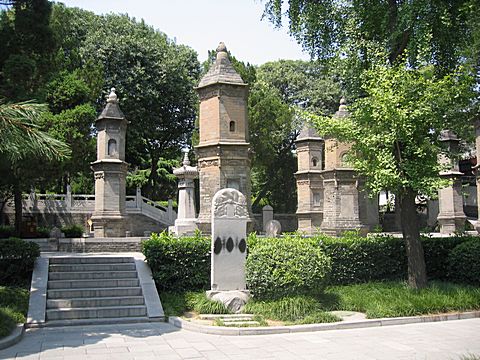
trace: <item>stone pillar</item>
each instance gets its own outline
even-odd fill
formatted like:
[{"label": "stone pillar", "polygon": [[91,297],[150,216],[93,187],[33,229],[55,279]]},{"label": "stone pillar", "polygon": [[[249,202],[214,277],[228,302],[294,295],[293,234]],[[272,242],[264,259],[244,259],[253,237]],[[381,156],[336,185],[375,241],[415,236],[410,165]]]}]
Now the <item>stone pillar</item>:
[{"label": "stone pillar", "polygon": [[262,212],[263,232],[266,232],[266,225],[267,225],[269,221],[273,220],[273,207],[269,206],[271,205],[266,205],[262,208]]},{"label": "stone pillar", "polygon": [[249,220],[249,215],[246,198],[242,193],[235,189],[227,188],[219,191],[213,196],[211,214],[212,218],[211,253],[211,290],[207,292],[207,296],[214,300],[222,302],[233,311],[238,312],[248,299],[249,292],[246,290],[245,267],[247,248],[246,237],[247,223]]},{"label": "stone pillar", "polygon": [[[440,228],[440,233],[447,234],[465,230],[466,217],[463,210],[463,202],[461,176],[462,174],[459,170],[458,161],[449,158],[444,155],[439,158],[439,162],[446,167],[445,171],[440,172],[440,176],[451,181],[451,185],[439,190],[439,212],[437,218]],[[449,153],[454,153],[458,151],[458,146],[459,140],[455,134],[449,130],[443,130],[441,133],[440,141],[444,142]]]},{"label": "stone pillar", "polygon": [[298,230],[310,235],[318,231],[322,222],[323,216],[323,209],[324,195],[322,171],[324,164],[324,141],[309,124],[305,124],[296,140],[298,170],[295,174],[297,189],[297,206]]},{"label": "stone pillar", "polygon": [[194,179],[198,177],[198,172],[196,167],[190,166],[190,162],[188,156],[188,149],[184,155],[183,164],[180,168],[174,169],[173,173],[178,179],[178,212],[173,231],[177,236],[182,235],[189,235],[193,234],[197,228],[196,223],[195,196],[194,186]]},{"label": "stone pillar", "polygon": [[66,206],[67,210],[70,210],[72,206],[72,195],[71,188],[70,184],[67,185],[66,198]]},{"label": "stone pillar", "polygon": [[200,189],[200,206],[197,226],[203,233],[211,233],[211,206],[213,197],[219,190],[227,187],[236,189],[245,195],[249,214],[249,223],[253,218],[251,210],[250,153],[248,138],[248,88],[231,64],[225,44],[221,43],[217,49],[216,61],[202,79],[196,89],[200,99],[199,124],[199,143],[195,148],[198,159],[198,165]]},{"label": "stone pillar", "polygon": [[143,200],[142,199],[141,187],[139,186],[137,186],[136,189],[136,198],[135,196],[136,203],[136,207],[137,209],[141,209]]},{"label": "stone pillar", "polygon": [[[356,171],[350,167],[346,161],[346,155],[351,148],[351,144],[339,142],[335,139],[330,138],[325,140],[325,169],[322,173],[324,190],[323,209],[323,220],[321,226],[321,230],[327,234],[339,236],[345,231],[358,230],[363,233],[373,230],[375,226],[379,224],[378,209],[378,196],[370,199],[364,188],[364,179],[358,175]],[[341,119],[349,116],[345,99],[341,98],[339,109],[335,114],[336,118]]]},{"label": "stone pillar", "polygon": [[90,165],[94,172],[95,180],[95,208],[92,218],[94,230],[94,236],[99,238],[112,237],[125,237],[126,225],[126,186],[125,182],[128,164],[125,161],[125,145],[127,121],[119,108],[117,96],[113,87],[107,99],[107,104],[103,111],[96,121],[97,135],[97,160]]}]

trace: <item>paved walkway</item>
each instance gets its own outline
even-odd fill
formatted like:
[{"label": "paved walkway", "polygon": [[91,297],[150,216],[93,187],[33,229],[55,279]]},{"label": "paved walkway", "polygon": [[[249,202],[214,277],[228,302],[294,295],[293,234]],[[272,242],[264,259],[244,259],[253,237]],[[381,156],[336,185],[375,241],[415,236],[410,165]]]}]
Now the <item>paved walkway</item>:
[{"label": "paved walkway", "polygon": [[121,359],[143,360],[150,359],[236,359],[240,360],[271,359],[409,359],[435,360],[444,359],[458,360],[467,355],[480,355],[480,318],[443,322],[306,333],[253,336],[224,336],[200,334],[179,329],[165,323],[161,323],[53,328],[28,330],[21,342],[11,348],[0,351],[0,359],[41,359],[90,360]]}]

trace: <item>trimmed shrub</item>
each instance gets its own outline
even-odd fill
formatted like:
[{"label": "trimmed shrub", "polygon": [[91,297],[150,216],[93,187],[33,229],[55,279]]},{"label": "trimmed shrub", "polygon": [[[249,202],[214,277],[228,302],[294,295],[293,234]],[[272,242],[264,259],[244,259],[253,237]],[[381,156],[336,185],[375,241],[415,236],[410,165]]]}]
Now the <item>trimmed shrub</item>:
[{"label": "trimmed shrub", "polygon": [[259,241],[249,254],[246,264],[246,280],[248,287],[254,296],[258,298],[277,298],[294,294],[305,294],[316,295],[322,293],[331,269],[330,259],[324,253],[311,239],[306,239],[296,236],[287,236],[283,238],[273,239],[269,241]]},{"label": "trimmed shrub", "polygon": [[61,228],[61,230],[65,235],[66,238],[77,238],[82,237],[82,236],[84,232],[84,228],[80,225],[76,224],[72,224],[74,225],[65,226]]},{"label": "trimmed shrub", "polygon": [[425,237],[422,237],[422,242],[424,251],[428,280],[436,279],[434,280],[448,280],[449,255],[453,249],[457,247],[460,244],[471,241],[476,238],[469,236],[458,236],[437,238]]},{"label": "trimmed shrub", "polygon": [[37,237],[42,238],[48,238],[50,235],[50,229],[47,227],[38,227],[37,230]]},{"label": "trimmed shrub", "polygon": [[330,284],[343,284],[372,281],[373,280],[388,280],[401,279],[407,276],[407,265],[403,238],[396,238],[389,236],[379,236],[363,237],[354,233],[347,233],[344,237],[340,238],[326,237],[327,236],[318,237],[318,244],[331,259],[332,265],[332,270],[330,280]]},{"label": "trimmed shrub", "polygon": [[39,246],[35,243],[26,241],[16,238],[10,238],[8,239],[0,240],[0,284],[4,285],[23,284],[27,283],[30,280],[35,260],[40,254]]},{"label": "trimmed shrub", "polygon": [[0,225],[0,239],[3,239],[8,238],[14,235],[14,230],[15,230],[13,226],[4,225]]},{"label": "trimmed shrub", "polygon": [[476,239],[461,243],[453,249],[448,258],[448,263],[449,275],[451,279],[458,282],[480,285],[480,239]]},{"label": "trimmed shrub", "polygon": [[152,271],[153,276],[158,288],[164,291],[179,291],[201,289],[206,289],[209,284],[210,276],[210,251],[211,243],[209,238],[197,236],[193,237],[176,237],[168,235],[165,231],[159,234],[152,234],[150,238],[142,243],[142,251]]}]

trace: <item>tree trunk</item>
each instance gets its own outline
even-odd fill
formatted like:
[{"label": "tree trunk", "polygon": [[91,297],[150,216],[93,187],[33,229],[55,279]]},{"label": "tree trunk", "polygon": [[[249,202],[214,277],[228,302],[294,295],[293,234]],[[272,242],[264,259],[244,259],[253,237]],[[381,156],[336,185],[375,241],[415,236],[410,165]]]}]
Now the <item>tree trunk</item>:
[{"label": "tree trunk", "polygon": [[16,236],[21,236],[22,215],[22,193],[21,191],[19,182],[17,178],[15,178],[14,183],[13,189],[14,195],[15,218],[15,232]]},{"label": "tree trunk", "polygon": [[425,288],[427,284],[426,268],[425,263],[423,248],[420,238],[419,226],[415,203],[416,192],[411,189],[407,189],[400,196],[400,208],[402,231],[405,243],[408,262],[408,280],[409,286],[415,289]]}]

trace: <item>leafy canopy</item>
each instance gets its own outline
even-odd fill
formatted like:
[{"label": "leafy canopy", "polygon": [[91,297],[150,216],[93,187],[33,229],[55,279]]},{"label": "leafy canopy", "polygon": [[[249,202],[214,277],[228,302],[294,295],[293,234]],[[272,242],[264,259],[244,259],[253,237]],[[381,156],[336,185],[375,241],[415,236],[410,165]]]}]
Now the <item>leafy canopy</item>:
[{"label": "leafy canopy", "polygon": [[470,139],[473,132],[468,110],[472,94],[470,78],[459,74],[442,76],[434,75],[431,66],[419,70],[409,69],[403,63],[393,66],[378,65],[362,74],[362,90],[366,96],[355,101],[351,108],[351,116],[347,118],[335,118],[323,117],[311,114],[307,115],[316,126],[321,135],[332,135],[342,141],[353,143],[348,161],[366,177],[367,184],[374,194],[385,188],[401,194],[405,189],[410,189],[417,193],[434,196],[437,189],[447,184],[438,177],[439,172],[445,169],[439,164],[438,155],[448,152],[440,141],[440,130],[451,129],[463,139]]}]

